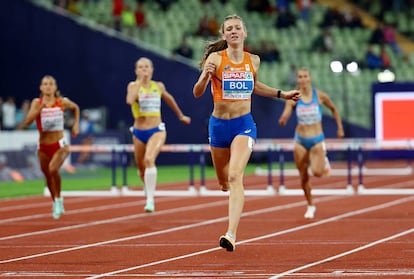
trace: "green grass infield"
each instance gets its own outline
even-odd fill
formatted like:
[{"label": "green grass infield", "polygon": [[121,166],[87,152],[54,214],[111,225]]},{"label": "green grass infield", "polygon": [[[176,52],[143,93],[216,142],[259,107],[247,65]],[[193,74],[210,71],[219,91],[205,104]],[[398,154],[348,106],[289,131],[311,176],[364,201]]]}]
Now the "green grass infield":
[{"label": "green grass infield", "polygon": [[[109,189],[113,184],[113,175],[110,168],[98,168],[94,169],[80,169],[72,173],[61,170],[62,180],[62,190],[100,190]],[[39,196],[43,194],[45,183],[44,178],[40,179],[26,180],[22,182],[16,182],[12,181],[0,182],[0,199],[30,196]],[[190,169],[188,165],[185,166],[158,166],[158,173],[157,184],[173,182],[181,182],[189,184],[190,180]],[[142,181],[138,178],[136,167],[127,167],[126,180],[128,186],[142,186]],[[215,172],[212,166],[205,166],[205,178],[215,178]],[[118,186],[123,185],[123,174],[121,169],[117,169],[115,183]],[[200,166],[194,166],[194,179],[197,184],[201,176]],[[257,165],[253,164],[249,164],[244,174],[252,174]]]}]

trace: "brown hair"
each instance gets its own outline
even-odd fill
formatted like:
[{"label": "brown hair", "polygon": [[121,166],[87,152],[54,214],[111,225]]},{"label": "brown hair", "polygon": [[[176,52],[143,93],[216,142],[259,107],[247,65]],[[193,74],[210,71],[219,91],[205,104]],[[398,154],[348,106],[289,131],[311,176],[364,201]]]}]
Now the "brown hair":
[{"label": "brown hair", "polygon": [[[202,58],[199,64],[200,70],[203,67],[205,62],[210,54],[214,52],[223,50],[227,48],[228,46],[227,41],[226,41],[222,39],[219,39],[215,41],[208,41],[206,44],[204,49]],[[220,34],[221,36],[224,32],[224,24],[227,20],[234,19],[238,19],[242,22],[244,30],[245,29],[246,30],[243,20],[241,17],[235,14],[233,14],[231,15],[226,16],[220,28]]]}]

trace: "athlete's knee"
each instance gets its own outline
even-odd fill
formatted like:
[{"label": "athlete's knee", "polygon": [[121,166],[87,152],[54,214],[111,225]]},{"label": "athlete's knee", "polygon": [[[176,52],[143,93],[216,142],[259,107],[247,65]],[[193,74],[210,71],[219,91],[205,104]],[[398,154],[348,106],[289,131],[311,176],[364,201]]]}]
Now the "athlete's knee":
[{"label": "athlete's knee", "polygon": [[242,181],[242,174],[234,172],[235,173],[229,173],[228,178],[228,184],[233,184],[238,183]]},{"label": "athlete's knee", "polygon": [[323,175],[323,171],[318,169],[312,169],[312,172],[315,177],[322,177]]},{"label": "athlete's knee", "polygon": [[54,174],[59,173],[59,168],[53,165],[49,165],[48,172],[52,175],[56,175]]},{"label": "athlete's knee", "polygon": [[153,166],[155,166],[155,162],[154,158],[148,157],[146,156],[143,161],[144,163],[145,168],[155,167]]}]

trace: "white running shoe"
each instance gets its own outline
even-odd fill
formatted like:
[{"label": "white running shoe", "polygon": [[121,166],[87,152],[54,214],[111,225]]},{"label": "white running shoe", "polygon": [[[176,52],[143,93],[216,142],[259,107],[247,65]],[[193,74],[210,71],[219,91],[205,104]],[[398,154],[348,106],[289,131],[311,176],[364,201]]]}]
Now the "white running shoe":
[{"label": "white running shoe", "polygon": [[314,218],[315,210],[316,212],[316,207],[313,205],[308,205],[307,208],[307,210],[305,214],[304,213],[304,218],[307,219],[312,219]]},{"label": "white running shoe", "polygon": [[61,214],[60,210],[60,206],[58,202],[55,200],[54,204],[53,202],[52,211],[52,215],[55,220],[56,218],[56,220],[60,218]]},{"label": "white running shoe", "polygon": [[61,215],[65,213],[65,211],[63,203],[63,197],[59,197],[61,198],[55,198],[55,200],[53,204],[52,211],[53,209],[53,218],[55,219],[59,219]]},{"label": "white running shoe", "polygon": [[65,212],[64,204],[63,201],[63,197],[59,197],[61,198],[57,198],[56,200],[59,206],[59,208],[60,214],[64,214]]},{"label": "white running shoe", "polygon": [[149,213],[156,211],[155,210],[154,202],[147,202],[144,208],[145,213],[146,212],[150,212]]}]

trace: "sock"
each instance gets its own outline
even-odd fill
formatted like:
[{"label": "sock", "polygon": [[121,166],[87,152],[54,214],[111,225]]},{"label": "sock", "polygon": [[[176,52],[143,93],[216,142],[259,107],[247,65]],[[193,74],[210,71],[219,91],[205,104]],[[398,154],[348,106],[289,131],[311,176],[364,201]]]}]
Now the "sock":
[{"label": "sock", "polygon": [[227,232],[226,235],[235,241],[236,240],[234,235],[230,232]]},{"label": "sock", "polygon": [[147,168],[145,169],[144,178],[145,190],[146,194],[147,202],[154,202],[154,195],[156,187],[157,173],[157,168],[155,167],[150,167],[152,168]]}]

